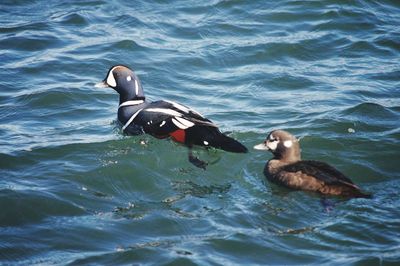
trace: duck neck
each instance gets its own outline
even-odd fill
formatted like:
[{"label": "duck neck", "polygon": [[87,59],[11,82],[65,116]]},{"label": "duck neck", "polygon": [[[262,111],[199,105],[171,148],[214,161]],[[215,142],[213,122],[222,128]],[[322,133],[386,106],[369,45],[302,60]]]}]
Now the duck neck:
[{"label": "duck neck", "polygon": [[120,95],[119,101],[120,105],[124,103],[124,102],[133,101],[140,101],[140,100],[144,102],[145,101],[145,97],[143,96],[139,96],[134,93],[125,93]]},{"label": "duck neck", "polygon": [[145,98],[144,96],[140,97],[137,95],[133,93],[129,94],[130,93],[120,93],[119,104],[118,110],[119,109],[129,110],[123,107],[141,106],[144,102],[145,104]]},{"label": "duck neck", "polygon": [[298,149],[293,148],[291,149],[286,149],[285,151],[278,153],[274,154],[274,159],[276,159],[286,164],[293,163],[294,163],[301,160],[300,150]]}]

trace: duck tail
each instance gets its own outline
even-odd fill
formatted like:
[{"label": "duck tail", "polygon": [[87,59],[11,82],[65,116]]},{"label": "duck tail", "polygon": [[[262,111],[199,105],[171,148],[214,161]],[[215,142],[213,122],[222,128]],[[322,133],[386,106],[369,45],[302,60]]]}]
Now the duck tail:
[{"label": "duck tail", "polygon": [[230,152],[239,153],[244,153],[248,152],[248,149],[238,141],[220,132],[218,128],[209,126],[194,126],[185,130],[186,135],[185,142],[188,146],[195,145],[203,146],[208,147],[212,147]]},{"label": "duck tail", "polygon": [[242,144],[236,140],[223,134],[219,132],[219,134],[215,134],[212,139],[210,139],[209,145],[214,147],[220,149],[230,152],[237,153],[247,153],[248,149]]}]

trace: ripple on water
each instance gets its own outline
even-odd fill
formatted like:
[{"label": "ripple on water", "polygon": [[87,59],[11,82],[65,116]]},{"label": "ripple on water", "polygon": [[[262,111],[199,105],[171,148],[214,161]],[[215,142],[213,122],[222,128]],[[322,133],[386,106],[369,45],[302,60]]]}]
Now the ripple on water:
[{"label": "ripple on water", "polygon": [[366,103],[361,103],[353,107],[347,109],[342,112],[345,116],[349,117],[353,117],[361,120],[362,121],[376,123],[378,124],[384,121],[389,122],[395,122],[398,120],[400,113],[396,112],[394,108],[391,107],[389,108],[376,103],[368,102],[364,102]]},{"label": "ripple on water", "polygon": [[53,15],[53,21],[59,22],[63,25],[61,26],[80,27],[85,27],[90,25],[89,21],[88,20],[84,15],[74,12],[73,13],[69,13],[61,16],[59,17],[54,17]]},{"label": "ripple on water", "polygon": [[83,209],[77,206],[73,203],[60,198],[53,194],[44,191],[26,190],[16,190],[4,189],[0,191],[1,203],[1,208],[5,211],[2,211],[0,219],[0,225],[4,227],[17,227],[33,223],[39,223],[48,218],[58,216],[78,216],[86,213]]},{"label": "ripple on water", "polygon": [[[2,66],[0,73],[0,225],[0,264],[131,264],[135,262],[159,264],[353,264],[357,265],[396,264],[399,260],[399,154],[399,50],[398,31],[400,8],[396,1],[387,0],[376,2],[331,0],[323,1],[193,1],[136,1],[130,4],[114,1],[5,1],[0,9],[0,43]],[[126,137],[122,135],[116,117],[118,97],[113,90],[93,88],[94,84],[103,79],[110,65],[127,64],[137,71],[149,99],[170,99],[192,107],[201,112],[250,148],[264,139],[269,130],[280,128],[288,129],[301,138],[303,158],[326,161],[350,176],[362,189],[374,194],[373,199],[333,200],[330,212],[324,209],[318,196],[305,192],[291,192],[268,182],[263,175],[263,167],[272,154],[252,151],[246,154],[234,154],[221,151],[194,149],[195,155],[209,162],[207,171],[196,169],[187,161],[187,149],[168,140],[158,140],[149,136]]]},{"label": "ripple on water", "polygon": [[24,36],[11,36],[5,39],[0,42],[0,48],[8,50],[14,50],[22,52],[34,52],[42,50],[49,49],[61,46],[65,42],[52,35],[48,35],[46,36],[41,34],[36,35],[30,34],[28,37]]}]

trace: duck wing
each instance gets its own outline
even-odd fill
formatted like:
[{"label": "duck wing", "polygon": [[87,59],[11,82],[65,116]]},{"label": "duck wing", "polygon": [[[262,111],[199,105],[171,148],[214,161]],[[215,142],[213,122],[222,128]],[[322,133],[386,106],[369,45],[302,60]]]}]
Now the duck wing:
[{"label": "duck wing", "polygon": [[333,167],[326,163],[318,161],[309,160],[300,161],[295,163],[284,166],[282,169],[287,172],[298,173],[299,171],[302,175],[306,175],[314,178],[322,182],[326,185],[346,185],[351,187],[358,188],[352,181],[352,180],[347,177],[342,173]]},{"label": "duck wing", "polygon": [[[185,130],[191,123],[204,125],[206,126],[217,127],[216,125],[196,111],[190,108],[180,104],[174,102],[168,101],[157,101],[149,104],[143,111],[147,117],[151,118],[154,124],[165,122],[168,120],[172,120],[172,121],[178,128],[183,127],[181,124],[185,125]],[[184,122],[188,121],[192,123]]]},{"label": "duck wing", "polygon": [[213,123],[197,112],[187,107],[173,102],[165,101],[157,101],[151,103],[141,110],[134,122],[136,124],[140,124],[146,133],[150,134],[157,137],[166,137],[178,130],[186,130],[196,125],[200,125],[210,127],[218,127]]},{"label": "duck wing", "polygon": [[178,142],[183,143],[189,146],[195,145],[206,146],[210,146],[232,152],[236,152],[240,153],[247,152],[247,148],[237,141],[221,133],[216,125],[211,121],[192,109],[183,105],[174,102],[166,101],[157,101],[148,104],[144,108],[139,110],[131,117],[135,117],[131,122],[142,127],[144,132],[159,138],[165,138],[170,136],[174,140]]}]

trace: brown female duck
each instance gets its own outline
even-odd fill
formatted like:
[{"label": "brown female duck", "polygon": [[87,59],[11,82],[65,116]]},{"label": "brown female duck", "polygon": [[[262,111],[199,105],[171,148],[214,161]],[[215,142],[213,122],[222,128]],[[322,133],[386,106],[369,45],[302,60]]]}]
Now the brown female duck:
[{"label": "brown female duck", "polygon": [[331,195],[347,197],[368,198],[372,196],[361,191],[359,187],[354,184],[349,178],[333,167],[323,162],[310,160],[301,160],[300,147],[298,140],[294,136],[287,132],[282,130],[275,130],[270,133],[264,142],[258,145],[254,146],[254,149],[261,150],[269,150],[275,156],[265,165],[264,173],[268,180],[275,183],[292,189],[299,190],[313,191],[325,195]]}]

